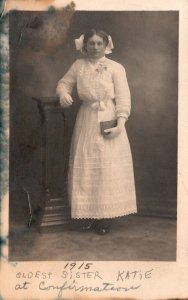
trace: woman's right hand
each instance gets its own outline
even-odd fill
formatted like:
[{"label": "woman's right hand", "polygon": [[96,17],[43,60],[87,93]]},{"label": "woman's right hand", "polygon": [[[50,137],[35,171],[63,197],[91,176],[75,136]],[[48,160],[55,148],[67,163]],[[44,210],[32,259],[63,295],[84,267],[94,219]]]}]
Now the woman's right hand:
[{"label": "woman's right hand", "polygon": [[67,107],[71,105],[72,105],[73,101],[72,97],[68,94],[66,95],[60,96],[60,105],[63,107]]}]

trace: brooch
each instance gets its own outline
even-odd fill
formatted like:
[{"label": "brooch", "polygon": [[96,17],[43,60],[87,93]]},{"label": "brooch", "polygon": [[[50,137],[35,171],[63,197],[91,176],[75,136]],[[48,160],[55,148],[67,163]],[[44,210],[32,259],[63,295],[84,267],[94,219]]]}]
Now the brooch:
[{"label": "brooch", "polygon": [[107,70],[107,66],[101,63],[100,63],[96,69],[97,72],[100,73],[101,73],[105,70]]}]

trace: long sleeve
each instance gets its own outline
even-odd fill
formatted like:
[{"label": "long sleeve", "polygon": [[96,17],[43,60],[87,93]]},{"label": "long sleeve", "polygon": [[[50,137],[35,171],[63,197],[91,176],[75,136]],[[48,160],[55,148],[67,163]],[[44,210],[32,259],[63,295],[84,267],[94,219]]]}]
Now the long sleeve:
[{"label": "long sleeve", "polygon": [[64,96],[65,98],[68,93],[69,96],[72,92],[73,88],[76,83],[76,70],[77,70],[76,66],[77,62],[74,62],[73,64],[68,71],[58,82],[56,90],[57,95],[63,100]]},{"label": "long sleeve", "polygon": [[127,80],[125,69],[119,63],[114,70],[113,74],[113,78],[115,95],[116,109],[116,113],[117,117],[123,117],[128,118],[130,114],[131,106],[131,99],[130,92]]}]

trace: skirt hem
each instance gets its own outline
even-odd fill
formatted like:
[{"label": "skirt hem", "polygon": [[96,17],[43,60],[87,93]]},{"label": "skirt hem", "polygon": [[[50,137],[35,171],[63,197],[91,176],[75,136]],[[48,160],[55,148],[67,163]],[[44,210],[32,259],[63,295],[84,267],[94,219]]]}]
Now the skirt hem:
[{"label": "skirt hem", "polygon": [[129,211],[122,214],[118,214],[113,216],[111,215],[112,216],[107,215],[95,216],[73,216],[72,214],[71,218],[74,219],[104,219],[108,218],[109,219],[121,217],[126,216],[132,214],[136,214],[137,212],[137,210],[132,210],[134,211]]}]

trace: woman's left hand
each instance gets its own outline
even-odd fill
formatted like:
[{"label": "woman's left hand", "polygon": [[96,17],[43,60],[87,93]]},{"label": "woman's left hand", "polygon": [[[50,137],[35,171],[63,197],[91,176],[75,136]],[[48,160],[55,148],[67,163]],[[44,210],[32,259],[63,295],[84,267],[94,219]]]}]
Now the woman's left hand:
[{"label": "woman's left hand", "polygon": [[104,136],[105,138],[110,139],[117,137],[117,136],[123,132],[123,130],[125,130],[124,126],[120,125],[122,126],[117,125],[119,126],[108,129],[104,130],[105,135]]}]

